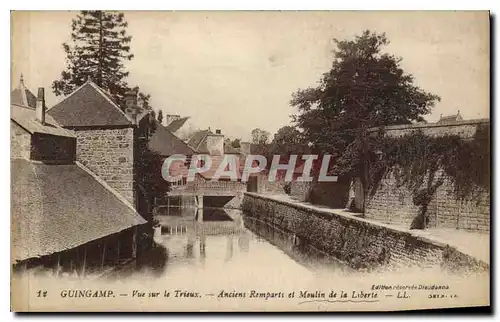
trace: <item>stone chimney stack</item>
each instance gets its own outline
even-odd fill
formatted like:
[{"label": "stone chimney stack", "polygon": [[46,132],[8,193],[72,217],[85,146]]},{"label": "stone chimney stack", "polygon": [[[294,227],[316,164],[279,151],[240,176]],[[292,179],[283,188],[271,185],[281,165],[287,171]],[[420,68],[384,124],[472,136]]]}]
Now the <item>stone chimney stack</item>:
[{"label": "stone chimney stack", "polygon": [[224,153],[224,135],[222,134],[220,129],[217,129],[215,134],[211,132],[207,135],[206,141],[208,150],[210,155],[223,155]]},{"label": "stone chimney stack", "polygon": [[45,107],[44,89],[45,88],[41,87],[37,89],[39,90],[38,91],[36,105],[36,117],[37,121],[44,125],[45,123],[45,112],[46,114]]},{"label": "stone chimney stack", "polygon": [[135,90],[130,90],[126,92],[125,97],[125,113],[130,117],[133,124],[137,124],[137,115],[139,111],[138,112],[137,99],[137,91]]}]

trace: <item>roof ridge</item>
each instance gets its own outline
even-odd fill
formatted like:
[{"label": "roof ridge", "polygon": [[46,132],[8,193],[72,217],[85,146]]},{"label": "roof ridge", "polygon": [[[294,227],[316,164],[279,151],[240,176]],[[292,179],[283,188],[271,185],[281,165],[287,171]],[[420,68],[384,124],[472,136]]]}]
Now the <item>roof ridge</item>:
[{"label": "roof ridge", "polygon": [[28,105],[28,103],[26,91],[27,90],[23,80],[21,78],[20,86],[19,86],[21,93],[21,98],[22,102],[24,105]]},{"label": "roof ridge", "polygon": [[87,83],[91,85],[95,90],[109,102],[110,102],[112,106],[116,108],[118,110],[126,117],[129,122],[133,123],[133,120],[131,120],[130,116],[129,116],[125,113],[123,111],[107,94],[105,94],[103,89],[92,81],[93,80],[88,80]]},{"label": "roof ridge", "polygon": [[82,88],[86,85],[87,85],[89,81],[87,80],[86,82],[77,88],[72,92],[68,95],[62,100],[56,104],[54,105],[49,109],[47,109],[47,112],[55,107],[59,105],[67,100],[76,93]]},{"label": "roof ridge", "polygon": [[113,188],[101,178],[96,174],[89,169],[78,161],[75,161],[75,164],[90,175],[106,189],[109,191],[123,203],[132,210],[135,214],[139,215],[140,218],[144,220],[144,224],[146,222],[129,201]]},{"label": "roof ridge", "polygon": [[10,104],[13,105],[23,108],[25,108],[35,111],[36,109],[30,106],[24,105],[13,103]]},{"label": "roof ridge", "polygon": [[188,144],[182,140],[171,131],[165,126],[162,124],[157,120],[153,118],[154,122],[158,125],[165,131],[169,134],[173,136],[176,139],[182,144],[186,146],[191,152],[195,153],[196,151]]}]

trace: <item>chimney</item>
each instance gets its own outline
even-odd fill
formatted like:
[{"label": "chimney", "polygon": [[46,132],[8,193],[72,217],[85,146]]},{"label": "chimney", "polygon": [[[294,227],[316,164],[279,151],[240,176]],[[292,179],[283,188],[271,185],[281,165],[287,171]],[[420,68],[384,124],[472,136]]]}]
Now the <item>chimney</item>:
[{"label": "chimney", "polygon": [[211,132],[208,133],[206,139],[206,144],[210,155],[223,155],[224,153],[224,135],[222,135],[220,130],[216,130],[216,133],[214,134]]},{"label": "chimney", "polygon": [[46,114],[45,108],[44,89],[45,88],[41,87],[39,89],[38,87],[38,92],[36,104],[36,117],[37,121],[44,125],[45,123],[45,112]]},{"label": "chimney", "polygon": [[137,118],[138,111],[137,102],[137,91],[135,90],[130,90],[126,92],[125,97],[125,112],[131,119],[133,124],[137,123],[136,117]]},{"label": "chimney", "polygon": [[166,125],[168,125],[172,122],[176,120],[180,119],[180,115],[167,114],[166,117]]}]

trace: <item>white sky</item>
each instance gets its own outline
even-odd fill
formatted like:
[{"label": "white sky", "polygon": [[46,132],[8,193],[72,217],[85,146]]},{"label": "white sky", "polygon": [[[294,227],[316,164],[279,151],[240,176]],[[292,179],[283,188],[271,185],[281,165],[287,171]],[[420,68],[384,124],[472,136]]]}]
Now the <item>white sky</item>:
[{"label": "white sky", "polygon": [[[443,97],[427,120],[436,122],[440,114],[454,114],[458,109],[465,119],[489,117],[489,25],[487,12],[291,12],[142,12],[125,12],[129,26],[128,33],[133,37],[131,46],[135,59],[126,64],[130,72],[129,83],[151,94],[153,109],[162,109],[165,114],[178,114],[192,117],[191,122],[200,128],[221,128],[226,135],[250,140],[250,130],[257,127],[273,132],[290,122],[289,116],[296,111],[289,104],[291,94],[299,88],[312,87],[331,64],[334,37],[341,39],[350,38],[366,29],[386,33],[391,42],[388,51],[402,57],[403,68],[414,75],[419,86]],[[23,72],[26,85],[36,94],[36,87],[46,87],[48,107],[62,99],[53,95],[50,89],[53,80],[57,79],[64,67],[65,58],[61,43],[69,40],[71,18],[75,17],[75,12],[17,12],[13,17],[12,58],[12,88],[17,87],[19,76]]]}]

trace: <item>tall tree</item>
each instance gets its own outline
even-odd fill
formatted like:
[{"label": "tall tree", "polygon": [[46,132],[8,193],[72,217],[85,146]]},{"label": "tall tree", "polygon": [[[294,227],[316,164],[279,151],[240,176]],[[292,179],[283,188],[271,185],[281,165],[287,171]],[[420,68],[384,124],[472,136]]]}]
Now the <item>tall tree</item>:
[{"label": "tall tree", "polygon": [[259,128],[256,128],[251,131],[252,141],[252,143],[257,144],[264,144],[268,143],[270,133],[266,131]]},{"label": "tall tree", "polygon": [[161,125],[163,121],[163,114],[162,110],[159,110],[157,117],[157,120]]},{"label": "tall tree", "polygon": [[241,146],[241,140],[242,139],[236,138],[230,142],[230,145],[235,148],[240,148]]},{"label": "tall tree", "polygon": [[358,176],[365,182],[368,170],[366,161],[373,157],[370,153],[370,139],[367,135],[368,128],[392,124],[406,124],[417,121],[424,121],[423,115],[428,114],[433,106],[440,98],[436,95],[426,92],[414,84],[414,77],[402,69],[400,64],[403,59],[383,51],[389,42],[385,35],[373,33],[367,30],[352,40],[334,40],[337,48],[334,52],[332,67],[328,72],[324,73],[317,87],[300,90],[292,95],[291,105],[299,109],[293,120],[303,131],[304,136],[314,147],[331,154],[337,159],[338,172]]},{"label": "tall tree", "polygon": [[[124,62],[131,60],[134,56],[130,52],[130,46],[131,36],[127,35],[126,30],[128,25],[123,13],[102,11],[81,11],[72,21],[71,44],[63,43],[63,48],[66,54],[66,67],[62,73],[60,79],[53,82],[52,87],[55,95],[67,95],[83,84],[90,78],[98,85],[109,92],[114,100],[119,106],[123,106],[125,93],[130,89],[126,81],[129,72],[125,70]],[[140,97],[145,105],[148,106],[149,96],[139,92]]]},{"label": "tall tree", "polygon": [[272,142],[274,146],[275,153],[286,154],[300,154],[308,152],[308,147],[304,140],[301,132],[295,127],[290,125],[287,125],[280,128],[275,134]]}]

